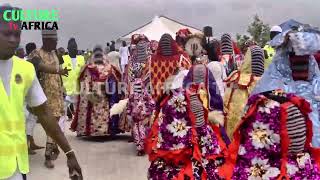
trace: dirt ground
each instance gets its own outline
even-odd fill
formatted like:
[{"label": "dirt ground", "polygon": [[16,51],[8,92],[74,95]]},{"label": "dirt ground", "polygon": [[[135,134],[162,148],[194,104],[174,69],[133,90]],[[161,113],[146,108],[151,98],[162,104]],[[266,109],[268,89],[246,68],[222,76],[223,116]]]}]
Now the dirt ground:
[{"label": "dirt ground", "polygon": [[[144,157],[136,157],[135,147],[133,143],[128,143],[129,135],[123,135],[119,136],[114,141],[107,138],[91,139],[92,140],[77,138],[74,133],[67,131],[66,135],[70,143],[75,151],[83,171],[84,180],[143,180],[147,179],[147,170],[149,163],[146,156]],[[68,170],[66,164],[66,158],[62,151],[57,161],[55,161],[55,168],[50,170],[46,169],[43,164],[44,162],[44,150],[39,150],[36,155],[30,157],[31,171],[28,175],[28,180],[68,180]],[[45,146],[46,136],[41,126],[38,125],[34,131],[35,140],[38,145]]]}]

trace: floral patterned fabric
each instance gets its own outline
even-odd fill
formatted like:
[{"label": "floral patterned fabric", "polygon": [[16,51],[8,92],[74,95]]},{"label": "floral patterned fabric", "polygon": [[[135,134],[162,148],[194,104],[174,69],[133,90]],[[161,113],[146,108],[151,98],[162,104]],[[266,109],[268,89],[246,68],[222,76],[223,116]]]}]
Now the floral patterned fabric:
[{"label": "floral patterned fabric", "polygon": [[128,79],[127,83],[130,88],[129,99],[129,103],[127,109],[127,116],[130,121],[131,119],[132,129],[132,135],[138,151],[139,153],[143,153],[144,149],[146,135],[150,128],[150,119],[152,112],[154,108],[154,104],[151,96],[147,89],[145,88],[149,81],[149,67],[151,54],[150,43],[146,36],[142,35],[136,35],[132,37],[131,48],[131,56],[129,62],[128,75]]},{"label": "floral patterned fabric", "polygon": [[[51,74],[40,72],[38,73],[39,77],[39,81],[42,87],[47,98],[47,100],[46,104],[48,108],[54,117],[55,117],[58,121],[60,117],[64,116],[65,110],[64,112],[63,86],[61,76],[57,74]],[[47,52],[42,49],[35,49],[29,56],[30,59],[36,57],[40,58],[43,64],[53,66],[57,68],[58,70],[59,66],[59,61],[55,51],[49,52]],[[47,160],[54,160],[58,157],[57,156],[56,154],[59,150],[57,146],[51,137],[47,136],[47,142],[45,152],[45,156]]]},{"label": "floral patterned fabric", "polygon": [[131,47],[131,51],[130,54],[131,54],[128,65],[128,83],[132,83],[135,79],[136,78],[140,78],[145,72],[148,68],[151,55],[150,42],[145,40],[140,40],[139,43],[145,43],[146,49],[146,51],[142,53],[143,55],[147,58],[142,60],[138,57],[141,56],[140,48],[139,50],[136,44],[134,46],[132,43]]},{"label": "floral patterned fabric", "polygon": [[[39,81],[41,85],[48,100],[47,101],[47,105],[50,110],[55,117],[59,118],[64,115],[64,109],[63,90],[62,81],[60,75],[56,74],[51,74],[39,72]],[[55,52],[54,51],[50,52],[47,52],[42,49],[35,49],[29,56],[30,59],[34,57],[38,57],[41,58],[43,64],[50,65],[59,68],[59,61],[57,56]]]},{"label": "floral patterned fabric", "polygon": [[[252,95],[260,93],[277,89],[281,89],[288,93],[293,93],[305,99],[311,104],[312,110],[309,115],[312,121],[313,125],[313,138],[312,145],[315,147],[320,147],[320,123],[319,119],[320,99],[320,73],[319,68],[315,59],[312,55],[320,48],[319,43],[314,42],[319,38],[319,34],[311,34],[312,31],[307,33],[305,32],[299,32],[297,37],[303,36],[301,40],[297,39],[296,40],[290,39],[289,46],[282,47],[283,43],[288,32],[284,32],[278,35],[270,42],[272,46],[277,47],[281,47],[277,49],[277,53],[274,57],[272,62],[268,69],[264,74],[254,90],[252,91]],[[307,81],[294,81],[292,74],[293,73],[289,59],[289,55],[288,52],[292,51],[291,42],[292,40],[299,44],[305,44],[298,49],[294,49],[296,54],[305,55],[307,54],[310,55],[308,67],[309,71],[308,76],[309,77]]]},{"label": "floral patterned fabric", "polygon": [[[310,145],[312,134],[312,125],[307,115],[310,110],[309,105],[306,101],[291,94],[285,94],[286,102],[280,103],[276,101],[259,94],[251,97],[248,101],[245,114],[240,124],[234,134],[234,140],[229,147],[229,155],[225,164],[222,172],[226,173],[227,179],[242,180],[261,180],[290,179],[299,180],[306,179],[320,180],[319,159],[319,149],[313,149]],[[305,149],[301,152],[297,154],[287,152],[290,145],[286,123],[288,115],[286,109],[292,105],[296,106],[304,115],[306,119],[301,119],[306,122],[307,130],[307,141],[305,145]]]},{"label": "floral patterned fabric", "polygon": [[[202,119],[205,123],[201,126],[197,125],[195,115],[190,108],[190,96],[197,92],[197,89],[191,90],[181,90],[176,90],[172,95],[167,96],[162,102],[159,112],[157,112],[156,119],[147,140],[147,151],[151,164],[148,173],[148,179],[157,180],[173,179],[184,180],[185,178],[190,179],[197,179],[201,180],[210,179],[220,179],[218,175],[218,168],[224,163],[224,154],[226,150],[226,146],[223,141],[218,127],[209,125],[207,118],[207,112],[206,108],[202,107],[205,112]],[[197,100],[200,101],[198,94]]]},{"label": "floral patterned fabric", "polygon": [[155,104],[151,96],[147,91],[147,90],[143,88],[143,83],[141,79],[135,79],[135,81],[133,84],[142,86],[141,87],[141,92],[134,92],[130,94],[129,99],[129,104],[127,110],[128,118],[132,120],[132,132],[134,140],[135,143],[137,147],[137,151],[143,151],[144,149],[144,143],[146,136],[148,133],[150,129],[151,124],[150,123],[150,119],[153,111],[155,107]]},{"label": "floral patterned fabric", "polygon": [[71,125],[71,130],[76,131],[78,136],[99,136],[114,135],[124,131],[124,129],[119,126],[120,124],[125,125],[124,123],[119,122],[119,116],[109,117],[109,110],[111,106],[119,101],[118,91],[108,91],[111,93],[106,93],[106,88],[117,87],[118,78],[116,70],[112,65],[100,65],[88,64],[80,75],[80,84],[81,90],[76,112],[75,117]]}]

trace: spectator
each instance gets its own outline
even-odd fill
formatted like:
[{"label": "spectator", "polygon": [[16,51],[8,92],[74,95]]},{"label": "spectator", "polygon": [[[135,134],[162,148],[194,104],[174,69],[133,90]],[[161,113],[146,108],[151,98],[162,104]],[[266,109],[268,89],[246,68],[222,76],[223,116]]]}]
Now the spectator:
[{"label": "spectator", "polygon": [[130,55],[129,50],[129,49],[126,42],[124,40],[122,43],[122,48],[121,46],[119,50],[121,61],[121,70],[123,74],[125,72],[125,68],[128,63],[128,59]]},{"label": "spectator", "polygon": [[117,50],[115,48],[115,41],[111,41],[110,52]]}]

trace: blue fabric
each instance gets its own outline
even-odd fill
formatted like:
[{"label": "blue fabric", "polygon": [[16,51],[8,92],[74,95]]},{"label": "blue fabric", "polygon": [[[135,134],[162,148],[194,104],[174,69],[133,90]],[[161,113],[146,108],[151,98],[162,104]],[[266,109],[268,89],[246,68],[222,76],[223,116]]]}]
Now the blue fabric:
[{"label": "blue fabric", "polygon": [[293,93],[297,95],[306,99],[311,105],[312,111],[309,115],[313,123],[313,138],[312,143],[314,147],[320,147],[320,127],[319,114],[320,102],[316,98],[316,96],[320,96],[320,72],[316,61],[313,56],[310,56],[309,65],[309,76],[308,81],[294,81],[292,77],[292,72],[290,68],[289,59],[285,49],[281,49],[283,50],[279,50],[274,58],[272,63],[262,77],[251,94],[251,96],[260,93],[277,89],[281,89],[288,93]]},{"label": "blue fabric", "polygon": [[209,93],[210,97],[209,98],[210,106],[210,110],[218,110],[223,111],[223,100],[220,94],[220,91],[218,87],[214,77],[212,73],[212,72],[207,69],[208,73],[208,83]]},{"label": "blue fabric", "polygon": [[289,20],[281,24],[280,27],[281,27],[283,31],[285,31],[289,30],[294,27],[298,27],[304,25],[304,24],[292,19]]},{"label": "blue fabric", "polygon": [[300,56],[314,54],[320,50],[320,38],[319,34],[315,33],[307,32],[298,32],[294,33],[290,33],[289,38],[290,36],[290,44],[294,51],[296,55]]},{"label": "blue fabric", "polygon": [[[301,56],[305,55],[309,55],[317,53],[320,49],[320,35],[318,31],[314,29],[310,28],[306,28],[301,30],[301,32],[292,32],[286,31],[275,36],[270,42],[270,46],[274,47],[275,48],[280,49],[283,51],[294,51],[296,55]],[[289,33],[289,38],[290,40],[288,44],[285,48],[282,47],[285,41],[285,37],[286,37],[288,33]]]}]

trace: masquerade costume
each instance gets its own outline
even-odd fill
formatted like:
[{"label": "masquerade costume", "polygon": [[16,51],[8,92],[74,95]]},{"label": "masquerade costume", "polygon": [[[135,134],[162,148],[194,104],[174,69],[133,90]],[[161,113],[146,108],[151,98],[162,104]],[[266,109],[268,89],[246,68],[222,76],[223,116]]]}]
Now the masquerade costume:
[{"label": "masquerade costume", "polygon": [[223,36],[222,34],[221,40],[220,51],[218,52],[221,52],[220,57],[220,61],[224,66],[225,67],[227,76],[229,76],[233,71],[237,70],[239,64],[240,67],[241,61],[240,51],[237,47],[236,44],[232,41],[231,36],[230,34],[224,34]]},{"label": "masquerade costume", "polygon": [[221,130],[222,137],[226,144],[230,143],[229,139],[225,131],[223,123],[224,122],[223,109],[223,103],[222,96],[221,96],[214,77],[211,72],[206,66],[202,64],[200,64],[192,66],[187,75],[184,79],[183,88],[187,88],[193,84],[199,84],[200,86],[199,92],[200,98],[205,108],[208,109],[209,115],[209,119],[210,123],[215,124],[220,127],[220,132]]},{"label": "masquerade costume", "polygon": [[[320,74],[319,69],[315,60],[312,54],[316,53],[320,48],[320,35],[307,29],[300,32],[289,33],[289,35],[285,32],[276,36],[271,42],[271,45],[278,48],[272,63],[261,79],[252,93],[252,95],[277,89],[281,89],[288,93],[292,93],[303,98],[309,102],[312,110],[309,115],[313,125],[313,135],[312,144],[315,148],[320,146],[320,132],[319,109],[320,105],[319,101],[320,89],[319,90]],[[284,44],[286,35],[289,39],[288,43]]]},{"label": "masquerade costume", "polygon": [[184,46],[185,50],[188,54],[190,57],[195,56],[199,57],[200,56],[203,54],[204,50],[202,41],[203,41],[204,36],[201,34],[192,34],[194,35],[189,35],[186,39],[185,45]]},{"label": "masquerade costume", "polygon": [[187,37],[192,34],[188,28],[184,29],[180,29],[177,33],[176,31],[176,41],[179,46],[183,48],[185,45]]},{"label": "masquerade costume", "polygon": [[[120,95],[118,93],[118,83],[121,78],[121,73],[104,58],[106,57],[102,57],[102,62],[98,62],[95,58],[96,51],[94,52],[93,57],[90,64],[86,65],[81,74],[79,80],[81,92],[77,105],[75,117],[71,125],[71,130],[76,131],[78,136],[103,136],[110,135],[112,136],[125,131],[127,128],[126,122],[121,122],[118,115],[110,117],[109,114],[109,110],[113,104],[118,103],[120,99]],[[101,47],[101,55],[103,53]]]},{"label": "masquerade costume", "polygon": [[163,93],[163,85],[167,78],[173,74],[176,70],[176,69],[180,67],[184,67],[185,69],[189,69],[190,65],[191,64],[187,54],[182,50],[172,38],[169,34],[165,34],[160,38],[159,46],[156,53],[152,56],[150,68],[152,93],[152,96],[155,102],[159,101]]},{"label": "masquerade costume", "polygon": [[272,91],[254,95],[250,97],[241,121],[234,132],[234,140],[229,146],[229,155],[221,171],[226,179],[242,180],[253,179],[287,179],[305,179],[320,180],[320,149],[311,148],[312,130],[312,123],[308,117],[311,110],[308,102],[303,99],[292,94],[288,94],[278,91]]},{"label": "masquerade costume", "polygon": [[217,171],[224,161],[224,157],[226,152],[226,146],[221,135],[219,127],[211,124],[208,119],[208,109],[204,106],[200,96],[201,89],[200,85],[195,84],[186,90],[179,89],[166,96],[162,102],[155,116],[155,120],[152,127],[151,131],[147,140],[147,151],[151,164],[148,173],[148,179],[153,180],[176,179],[178,180],[191,179],[207,180],[212,179],[220,179]]},{"label": "masquerade costume", "polygon": [[211,111],[217,110],[222,112],[223,110],[223,105],[222,98],[213,75],[212,74],[206,66],[201,64],[199,64],[191,67],[187,75],[184,79],[183,86],[185,88],[187,88],[193,84],[201,84],[203,87],[203,97],[202,101],[204,102],[206,108],[207,108]]},{"label": "masquerade costume", "polygon": [[133,35],[131,45],[131,52],[130,52],[132,55],[129,60],[128,75],[128,84],[133,83],[135,78],[140,78],[143,76],[147,78],[148,78],[149,74],[149,68],[151,56],[151,45],[147,37],[143,35],[135,34],[137,35]]},{"label": "masquerade costume", "polygon": [[144,154],[145,143],[144,142],[147,135],[149,131],[151,124],[150,120],[155,105],[150,93],[145,85],[148,84],[147,82],[149,74],[149,68],[148,64],[150,60],[149,42],[143,39],[141,39],[132,50],[132,56],[130,61],[130,65],[129,69],[130,73],[130,91],[127,111],[128,115],[128,119],[130,119],[132,123],[132,133],[137,149],[139,156]]},{"label": "masquerade costume", "polygon": [[150,128],[151,124],[151,116],[155,105],[150,95],[146,89],[143,85],[143,83],[140,79],[136,79],[134,83],[133,84],[133,91],[129,97],[129,104],[127,109],[128,113],[128,118],[131,120],[132,124],[132,134],[137,148],[137,152],[141,154],[138,155],[142,155],[144,154],[145,142],[144,144],[145,138],[146,138]]},{"label": "masquerade costume", "polygon": [[[174,89],[171,88],[170,94],[166,96],[160,104],[159,108],[155,114],[155,121],[153,125],[147,141],[147,151],[151,164],[149,169],[148,178],[153,180],[174,179],[182,180],[187,179],[195,179],[204,180],[219,179],[218,170],[224,162],[224,158],[226,151],[226,146],[225,142],[229,143],[223,128],[219,125],[223,119],[222,111],[223,107],[222,99],[217,90],[213,76],[205,65],[200,64],[192,66],[183,83],[184,88]],[[177,83],[173,81],[172,84]]]},{"label": "masquerade costume", "polygon": [[224,98],[224,107],[226,115],[225,120],[225,124],[229,137],[232,137],[233,132],[241,117],[243,109],[251,92],[262,75],[264,71],[264,55],[263,51],[260,47],[256,46],[251,46],[247,52],[244,62],[239,70],[234,72],[225,80],[227,87]]}]

